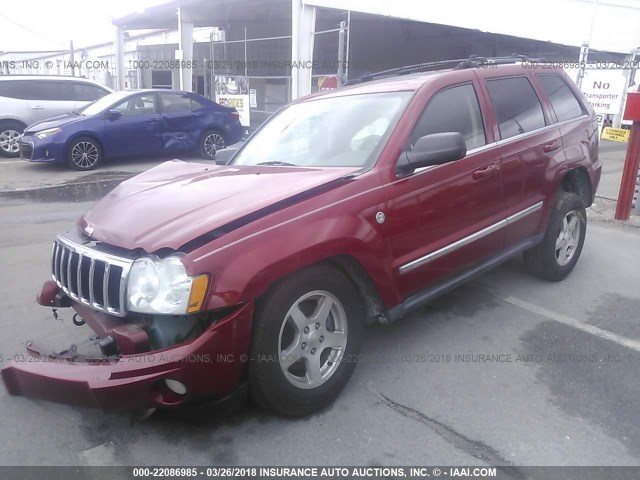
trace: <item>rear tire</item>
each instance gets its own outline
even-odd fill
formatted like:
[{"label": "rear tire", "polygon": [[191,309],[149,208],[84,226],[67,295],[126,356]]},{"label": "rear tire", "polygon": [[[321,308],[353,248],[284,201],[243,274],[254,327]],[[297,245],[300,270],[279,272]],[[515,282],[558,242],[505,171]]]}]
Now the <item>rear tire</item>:
[{"label": "rear tire", "polygon": [[227,144],[225,137],[219,130],[212,129],[205,132],[202,137],[200,143],[200,147],[199,147],[201,156],[205,159],[214,160],[216,152],[221,149],[226,148]]},{"label": "rear tire", "polygon": [[257,304],[254,322],[249,370],[250,397],[260,406],[281,415],[300,416],[316,412],[331,403],[345,386],[355,367],[354,357],[359,352],[364,321],[364,310],[361,298],[352,282],[339,271],[328,266],[319,265],[294,274],[274,286]]},{"label": "rear tire", "polygon": [[586,212],[582,198],[577,194],[565,192],[560,192],[557,197],[556,202],[551,213],[548,227],[542,242],[524,253],[524,259],[527,269],[534,275],[540,278],[551,281],[559,281],[565,278],[574,269],[582,250],[586,234]]},{"label": "rear tire", "polygon": [[13,158],[20,156],[19,141],[20,135],[23,133],[25,126],[19,122],[15,121],[2,121],[0,124],[0,154],[6,157]]},{"label": "rear tire", "polygon": [[76,139],[69,145],[67,157],[67,162],[74,170],[85,171],[93,170],[102,163],[103,157],[102,149],[99,143],[94,139],[90,137],[81,137]]}]

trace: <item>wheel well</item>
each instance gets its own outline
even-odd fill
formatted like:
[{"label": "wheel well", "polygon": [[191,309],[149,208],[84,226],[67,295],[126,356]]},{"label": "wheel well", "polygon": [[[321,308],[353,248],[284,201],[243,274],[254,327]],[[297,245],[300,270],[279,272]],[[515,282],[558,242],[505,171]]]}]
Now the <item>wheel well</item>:
[{"label": "wheel well", "polygon": [[324,262],[337,268],[349,278],[354,284],[360,293],[367,311],[366,319],[366,323],[370,324],[378,322],[385,324],[390,323],[388,312],[384,305],[374,284],[367,272],[355,258],[349,255],[340,255],[327,259]]},{"label": "wheel well", "polygon": [[387,311],[374,284],[369,275],[359,262],[353,257],[349,255],[337,255],[337,256],[326,258],[315,263],[303,267],[293,271],[276,280],[263,292],[259,295],[258,302],[268,293],[280,283],[292,275],[318,265],[327,265],[341,272],[349,278],[357,289],[360,294],[366,309],[365,324],[372,324],[377,322],[385,324],[390,323],[390,319]]},{"label": "wheel well", "polygon": [[568,171],[563,177],[560,184],[560,189],[565,192],[574,193],[580,195],[583,200],[585,207],[589,207],[593,201],[593,196],[590,179],[586,169],[584,167],[581,167]]},{"label": "wheel well", "polygon": [[15,123],[21,125],[23,130],[28,126],[23,122],[21,121],[8,118],[6,118],[1,120],[0,121],[0,125],[4,124],[5,123]]}]

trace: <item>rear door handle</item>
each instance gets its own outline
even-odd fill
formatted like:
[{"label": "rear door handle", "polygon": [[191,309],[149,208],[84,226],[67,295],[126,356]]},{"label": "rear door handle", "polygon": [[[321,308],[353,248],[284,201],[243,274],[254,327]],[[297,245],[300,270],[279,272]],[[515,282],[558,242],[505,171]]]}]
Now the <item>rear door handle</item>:
[{"label": "rear door handle", "polygon": [[146,121],[151,123],[154,122],[157,122],[161,119],[157,118],[150,118],[152,119],[149,119]]},{"label": "rear door handle", "polygon": [[37,110],[41,110],[44,108],[41,106],[33,106],[32,109]]},{"label": "rear door handle", "polygon": [[485,178],[493,175],[499,172],[499,165],[494,163],[481,168],[474,171],[472,175],[473,179],[477,180]]},{"label": "rear door handle", "polygon": [[560,148],[560,142],[557,141],[553,141],[543,145],[543,150],[546,154],[547,153],[551,152],[559,148]]}]

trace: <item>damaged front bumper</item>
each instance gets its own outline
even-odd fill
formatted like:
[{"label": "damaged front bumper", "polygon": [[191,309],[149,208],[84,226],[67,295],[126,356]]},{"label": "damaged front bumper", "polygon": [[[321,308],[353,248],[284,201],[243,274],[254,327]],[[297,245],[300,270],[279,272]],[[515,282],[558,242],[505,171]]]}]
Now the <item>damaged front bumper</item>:
[{"label": "damaged front bumper", "polygon": [[[11,363],[2,369],[2,378],[10,394],[43,399],[55,402],[101,408],[105,411],[145,409],[160,407],[173,407],[226,397],[234,393],[245,377],[251,330],[253,303],[245,304],[219,318],[202,333],[193,339],[158,350],[150,350],[147,328],[144,323],[129,322],[124,318],[94,311],[85,306],[62,297],[86,322],[103,341],[107,339],[114,344],[118,356],[90,358],[80,355],[73,347],[63,352],[51,353],[33,343],[29,343],[25,354],[15,356]],[[39,304],[53,306],[61,300],[58,288],[47,281],[38,299]]]}]

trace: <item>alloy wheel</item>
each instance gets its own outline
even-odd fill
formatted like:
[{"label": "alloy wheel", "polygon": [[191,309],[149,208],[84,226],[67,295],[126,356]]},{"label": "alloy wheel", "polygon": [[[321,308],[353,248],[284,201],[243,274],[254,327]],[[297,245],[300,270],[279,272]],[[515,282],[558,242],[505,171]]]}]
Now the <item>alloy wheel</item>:
[{"label": "alloy wheel", "polygon": [[7,153],[17,153],[19,150],[19,141],[21,134],[18,130],[8,129],[0,132],[0,149]]},{"label": "alloy wheel", "polygon": [[224,138],[218,133],[213,132],[207,135],[204,140],[204,151],[208,156],[213,157],[217,151],[224,148],[225,146]]},{"label": "alloy wheel", "polygon": [[278,341],[280,366],[287,380],[293,385],[302,389],[312,389],[324,384],[334,374],[343,358],[347,342],[348,329],[346,313],[340,301],[329,292],[319,290],[308,293],[299,298],[288,311],[281,326]]},{"label": "alloy wheel", "polygon": [[575,253],[579,243],[581,234],[580,227],[580,218],[578,214],[575,210],[572,210],[567,213],[563,219],[561,228],[555,244],[555,254],[558,265],[563,266],[567,265],[572,259]]},{"label": "alloy wheel", "polygon": [[72,162],[80,168],[85,169],[95,166],[98,161],[99,155],[98,148],[92,142],[86,141],[81,141],[73,146],[71,153]]}]

